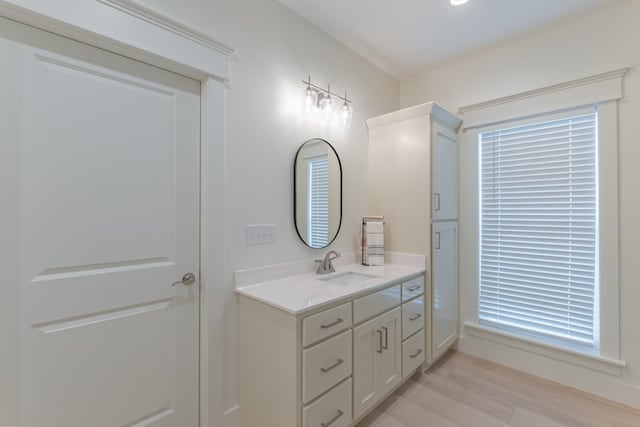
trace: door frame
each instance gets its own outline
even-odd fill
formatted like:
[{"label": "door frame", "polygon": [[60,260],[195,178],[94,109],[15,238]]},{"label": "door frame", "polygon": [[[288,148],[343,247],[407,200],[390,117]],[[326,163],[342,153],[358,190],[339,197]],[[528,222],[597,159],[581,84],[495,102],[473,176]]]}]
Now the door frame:
[{"label": "door frame", "polygon": [[200,143],[201,176],[200,199],[200,313],[199,419],[201,427],[222,426],[224,422],[223,391],[224,364],[223,357],[223,328],[214,327],[222,322],[225,304],[222,292],[224,280],[225,254],[224,202],[225,198],[225,135],[224,131],[225,111],[225,91],[230,82],[229,62],[234,53],[233,49],[207,35],[171,18],[138,4],[133,0],[75,0],[62,3],[36,0],[0,0],[0,16],[59,35],[194,79],[201,82]]}]

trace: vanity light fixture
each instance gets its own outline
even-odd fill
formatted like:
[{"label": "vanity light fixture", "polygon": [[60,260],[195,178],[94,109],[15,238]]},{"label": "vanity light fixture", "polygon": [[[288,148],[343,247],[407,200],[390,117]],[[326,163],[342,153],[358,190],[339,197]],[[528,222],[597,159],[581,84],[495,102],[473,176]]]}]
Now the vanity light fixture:
[{"label": "vanity light fixture", "polygon": [[343,102],[340,108],[340,114],[339,121],[342,126],[349,127],[351,124],[353,113],[352,103],[347,97],[346,92],[344,97],[332,92],[329,85],[326,89],[313,84],[312,85],[310,75],[307,81],[302,81],[306,86],[304,98],[306,108],[309,113],[315,110],[319,110],[323,112],[326,119],[330,121],[334,113],[335,103],[333,98],[337,98]]},{"label": "vanity light fixture", "polygon": [[450,0],[451,5],[455,6],[459,6],[464,4],[468,2],[470,0]]}]

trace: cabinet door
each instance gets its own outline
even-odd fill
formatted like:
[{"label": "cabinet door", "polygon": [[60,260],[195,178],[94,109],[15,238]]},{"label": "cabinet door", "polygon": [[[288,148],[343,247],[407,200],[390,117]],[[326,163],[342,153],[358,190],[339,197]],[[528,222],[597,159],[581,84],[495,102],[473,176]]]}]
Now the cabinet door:
[{"label": "cabinet door", "polygon": [[458,338],[458,292],[457,269],[457,222],[434,223],[432,227],[433,232],[432,239],[432,256],[433,260],[432,271],[432,356],[434,361],[449,349]]},{"label": "cabinet door", "polygon": [[379,326],[383,336],[382,353],[377,353],[376,367],[376,371],[378,375],[377,382],[377,391],[379,396],[383,396],[394,388],[401,380],[402,376],[401,341],[401,307],[397,308],[386,313],[379,317]]},{"label": "cabinet door", "polygon": [[432,220],[457,219],[457,200],[458,196],[457,191],[458,162],[457,155],[457,137],[454,131],[434,121],[432,129]]},{"label": "cabinet door", "polygon": [[379,327],[379,321],[377,317],[353,329],[353,356],[354,360],[353,369],[353,401],[354,419],[360,416],[376,403],[380,396],[377,392],[376,375],[376,359],[383,351],[382,332]]}]

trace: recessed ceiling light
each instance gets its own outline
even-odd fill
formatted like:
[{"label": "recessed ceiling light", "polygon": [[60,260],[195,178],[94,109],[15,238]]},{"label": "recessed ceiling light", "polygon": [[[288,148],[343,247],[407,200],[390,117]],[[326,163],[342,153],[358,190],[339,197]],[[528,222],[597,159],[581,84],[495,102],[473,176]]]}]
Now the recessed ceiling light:
[{"label": "recessed ceiling light", "polygon": [[450,0],[451,5],[455,6],[459,6],[464,4],[468,2],[470,0]]}]

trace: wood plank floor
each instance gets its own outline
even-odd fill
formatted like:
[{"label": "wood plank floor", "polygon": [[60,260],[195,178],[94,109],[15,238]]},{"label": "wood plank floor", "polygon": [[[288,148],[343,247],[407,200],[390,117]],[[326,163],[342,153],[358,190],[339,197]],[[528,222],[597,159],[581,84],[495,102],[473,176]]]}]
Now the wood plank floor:
[{"label": "wood plank floor", "polygon": [[460,353],[451,352],[426,374],[415,376],[402,386],[369,415],[359,423],[357,427],[577,427],[640,427],[640,411],[598,398],[568,387]]}]

